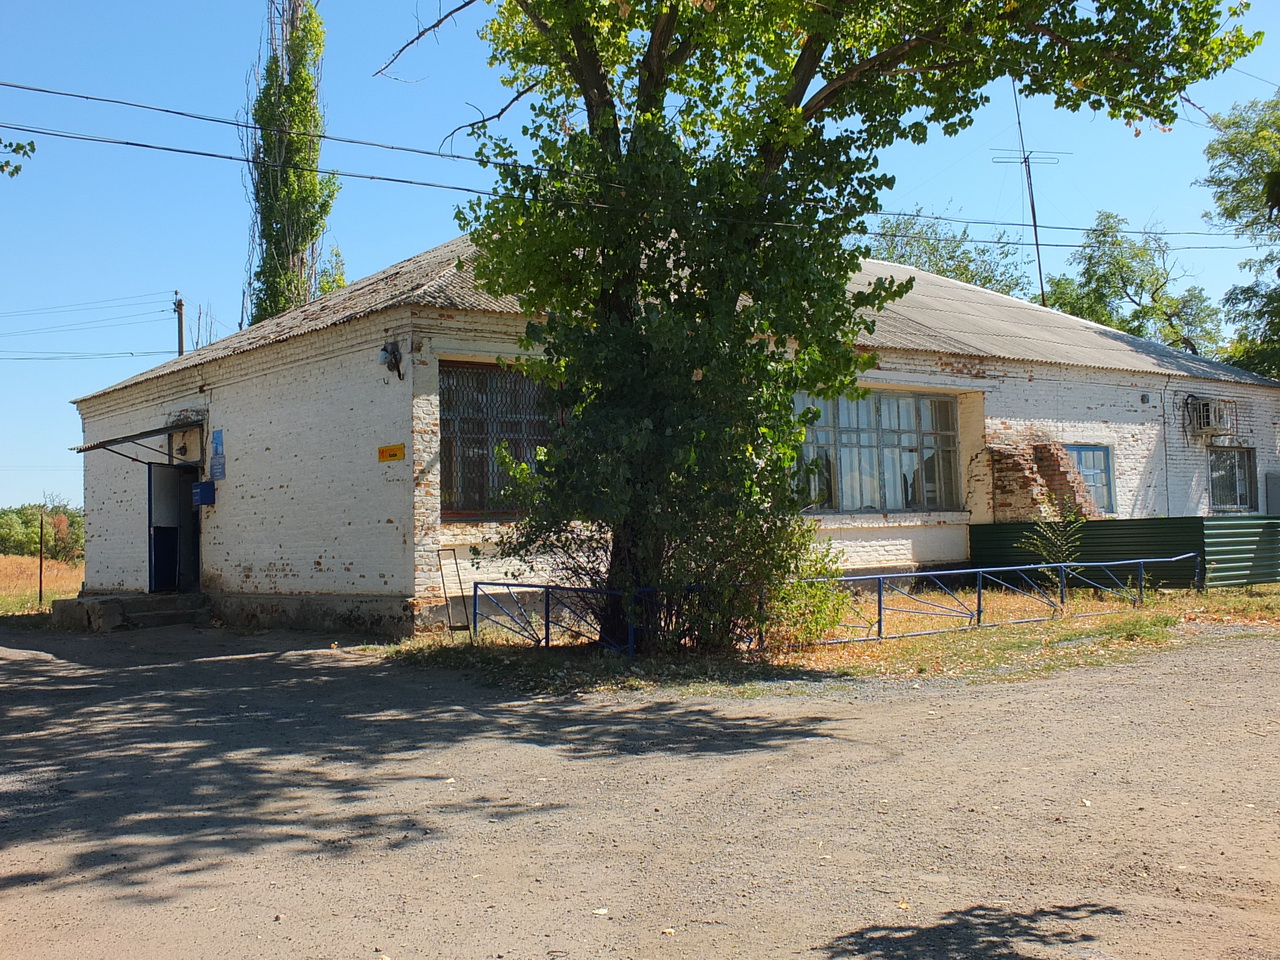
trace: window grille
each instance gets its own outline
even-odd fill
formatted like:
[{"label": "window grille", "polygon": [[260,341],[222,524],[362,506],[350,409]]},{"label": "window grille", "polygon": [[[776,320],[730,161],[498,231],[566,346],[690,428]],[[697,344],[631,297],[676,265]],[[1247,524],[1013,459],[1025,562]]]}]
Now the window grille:
[{"label": "window grille", "polygon": [[441,511],[444,516],[490,515],[514,512],[503,495],[509,479],[498,459],[497,451],[503,444],[515,461],[534,465],[537,447],[547,445],[551,431],[543,405],[543,388],[517,371],[496,366],[440,362],[441,485]]},{"label": "window grille", "polygon": [[1210,448],[1209,454],[1210,476],[1210,507],[1217,512],[1245,512],[1258,510],[1258,493],[1256,455],[1252,448],[1228,448]]},{"label": "window grille", "polygon": [[1235,425],[1235,403],[1231,401],[1190,397],[1187,401],[1189,422],[1191,431],[1194,435],[1205,436],[1218,436],[1233,433]]}]

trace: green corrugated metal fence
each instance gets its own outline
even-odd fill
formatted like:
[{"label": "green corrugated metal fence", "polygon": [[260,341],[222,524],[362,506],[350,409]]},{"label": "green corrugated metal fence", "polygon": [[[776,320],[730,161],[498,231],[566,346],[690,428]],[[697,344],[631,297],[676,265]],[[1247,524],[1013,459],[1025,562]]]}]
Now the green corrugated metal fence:
[{"label": "green corrugated metal fence", "polygon": [[[1091,521],[1081,526],[1080,562],[1111,562],[1195,553],[1204,556],[1203,517],[1106,520]],[[1034,530],[1033,523],[1005,523],[970,526],[971,565],[979,567],[1041,563],[1043,558],[1015,545]],[[1195,561],[1185,561],[1177,564],[1164,565],[1150,572],[1162,584],[1189,586],[1197,573]]]},{"label": "green corrugated metal fence", "polygon": [[1270,583],[1280,581],[1280,517],[1243,516],[1239,517],[1213,517],[1204,519],[1204,545],[1203,552],[1206,562],[1206,585],[1212,587]]},{"label": "green corrugated metal fence", "polygon": [[[1280,582],[1280,517],[1245,516],[1237,517],[1188,517],[1090,521],[1082,526],[1080,562],[1102,562],[1197,553],[1202,559],[1206,587],[1229,586]],[[1035,528],[1032,523],[1008,523],[970,526],[970,565],[980,567],[1037,563],[1042,558],[1015,545]],[[1152,572],[1160,581],[1172,585],[1188,585],[1195,574],[1194,563],[1188,562]]]}]

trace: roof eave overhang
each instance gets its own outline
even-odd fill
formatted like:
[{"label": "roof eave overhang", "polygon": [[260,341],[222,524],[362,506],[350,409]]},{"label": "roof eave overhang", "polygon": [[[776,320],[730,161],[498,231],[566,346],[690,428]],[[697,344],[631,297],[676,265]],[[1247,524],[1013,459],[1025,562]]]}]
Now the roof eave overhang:
[{"label": "roof eave overhang", "polygon": [[70,448],[72,452],[85,453],[95,450],[105,449],[151,438],[180,432],[198,427],[203,427],[206,419],[187,417],[162,427],[99,441]]}]

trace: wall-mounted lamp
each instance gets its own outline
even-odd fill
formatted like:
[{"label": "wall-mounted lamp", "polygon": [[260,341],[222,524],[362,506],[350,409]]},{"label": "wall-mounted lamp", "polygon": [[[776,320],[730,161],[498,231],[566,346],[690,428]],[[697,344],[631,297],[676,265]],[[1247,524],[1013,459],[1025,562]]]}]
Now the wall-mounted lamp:
[{"label": "wall-mounted lamp", "polygon": [[380,350],[378,362],[390,371],[395,372],[400,380],[404,380],[404,374],[401,369],[402,356],[398,342],[392,341],[385,344]]},{"label": "wall-mounted lamp", "polygon": [[1149,404],[1150,400],[1149,394],[1144,393],[1140,395],[1140,400],[1141,404],[1145,405]]}]

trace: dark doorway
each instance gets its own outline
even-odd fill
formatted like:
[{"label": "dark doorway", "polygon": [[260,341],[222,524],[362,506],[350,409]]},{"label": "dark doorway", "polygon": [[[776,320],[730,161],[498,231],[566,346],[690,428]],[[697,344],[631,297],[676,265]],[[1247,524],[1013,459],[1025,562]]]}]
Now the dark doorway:
[{"label": "dark doorway", "polygon": [[198,468],[193,465],[170,465],[149,463],[149,501],[148,505],[150,592],[196,592],[199,588],[199,515],[192,501],[192,484],[198,480]]}]

